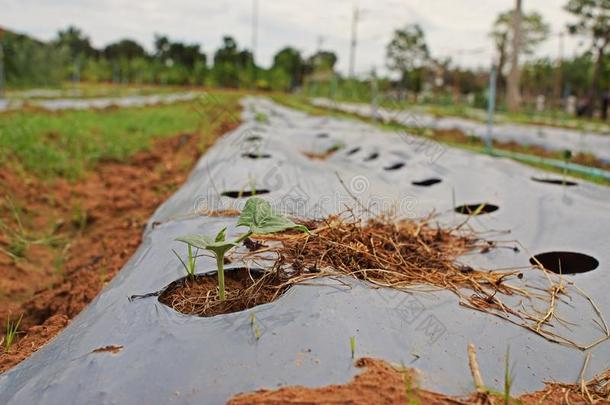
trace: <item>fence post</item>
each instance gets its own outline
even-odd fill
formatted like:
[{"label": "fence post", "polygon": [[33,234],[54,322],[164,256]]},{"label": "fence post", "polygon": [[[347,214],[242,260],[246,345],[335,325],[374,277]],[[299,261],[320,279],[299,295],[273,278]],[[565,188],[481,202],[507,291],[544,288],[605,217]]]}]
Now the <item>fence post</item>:
[{"label": "fence post", "polygon": [[371,85],[371,114],[373,122],[376,122],[378,114],[377,115],[378,107],[377,102],[379,101],[377,100],[378,94],[378,86],[376,72],[374,68],[372,72]]},{"label": "fence post", "polygon": [[489,82],[488,105],[488,118],[486,135],[485,140],[485,147],[487,152],[491,154],[492,148],[492,141],[493,121],[493,117],[495,109],[496,87],[496,79],[497,73],[495,64],[492,64],[490,74]]},{"label": "fence post", "polygon": [[5,79],[4,68],[4,53],[2,43],[0,43],[0,99],[4,98]]}]

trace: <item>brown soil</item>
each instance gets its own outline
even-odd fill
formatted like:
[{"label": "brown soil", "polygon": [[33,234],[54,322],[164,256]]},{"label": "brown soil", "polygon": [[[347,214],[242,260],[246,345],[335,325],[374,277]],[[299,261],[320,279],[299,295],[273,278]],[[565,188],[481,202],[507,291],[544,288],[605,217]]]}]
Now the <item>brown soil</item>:
[{"label": "brown soil", "polygon": [[[540,146],[534,145],[525,146],[513,141],[501,141],[493,140],[493,147],[498,149],[527,154],[554,159],[563,160],[562,152],[547,150]],[[448,142],[457,142],[461,144],[469,144],[479,146],[484,146],[483,140],[465,135],[461,130],[437,130],[433,131],[433,139]],[[595,167],[610,171],[610,164],[600,160],[591,154],[583,153],[575,153],[571,159],[570,162],[586,166]]]},{"label": "brown soil", "polygon": [[[131,256],[140,243],[143,229],[151,214],[185,179],[201,151],[219,135],[237,125],[227,119],[203,135],[183,134],[156,141],[149,150],[138,153],[126,162],[102,162],[83,179],[74,183],[65,180],[41,181],[15,169],[4,167],[0,170],[0,195],[5,196],[0,202],[0,218],[5,226],[0,231],[0,332],[4,334],[6,318],[16,319],[23,313],[18,340],[9,351],[0,353],[0,372],[4,371],[26,358],[65,327],[99,292],[114,276]],[[19,250],[15,248],[14,235],[21,227],[30,239],[45,239],[39,243],[29,243]],[[22,256],[12,256],[16,252]]]},{"label": "brown soil", "polygon": [[337,147],[332,147],[323,152],[319,152],[303,151],[301,153],[310,159],[315,160],[326,160],[336,153],[336,152],[341,149]]},{"label": "brown soil", "polygon": [[356,366],[365,369],[349,383],[344,385],[334,385],[318,388],[309,388],[300,386],[286,387],[273,391],[264,389],[248,394],[241,394],[229,400],[228,404],[232,405],[281,404],[346,404],[359,405],[382,404],[408,404],[410,399],[422,403],[443,404],[448,402],[444,401],[442,396],[421,390],[412,390],[410,382],[414,380],[413,372],[406,370],[398,370],[383,361],[367,358],[363,358],[356,361]]},{"label": "brown soil", "polygon": [[182,313],[206,317],[240,311],[273,301],[288,289],[280,287],[283,281],[273,274],[264,274],[251,271],[245,268],[225,270],[225,289],[227,297],[225,301],[220,301],[218,294],[218,280],[216,275],[197,275],[191,279],[187,277],[173,282],[159,297],[160,302],[173,308]]},{"label": "brown soil", "polygon": [[[350,382],[344,385],[331,385],[319,388],[311,388],[300,386],[285,387],[277,390],[261,390],[251,393],[239,394],[228,401],[229,405],[284,404],[350,404],[354,405],[389,404],[503,404],[505,399],[497,395],[482,393],[476,393],[466,397],[452,397],[418,388],[414,370],[394,367],[383,361],[369,358],[363,358],[356,361],[356,367],[364,367],[363,371]],[[544,390],[523,395],[517,399],[510,399],[511,404],[521,403],[525,405],[566,403],[571,404],[587,404],[591,403],[588,397],[582,393],[579,385],[547,384]],[[589,387],[591,398],[599,404],[609,404],[607,387],[605,391],[594,391]]]}]

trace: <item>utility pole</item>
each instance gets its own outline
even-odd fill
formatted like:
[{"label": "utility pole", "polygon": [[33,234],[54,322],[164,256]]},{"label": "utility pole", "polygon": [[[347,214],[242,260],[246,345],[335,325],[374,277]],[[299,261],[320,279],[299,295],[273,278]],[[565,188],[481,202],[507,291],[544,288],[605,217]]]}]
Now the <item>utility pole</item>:
[{"label": "utility pole", "polygon": [[354,78],[355,62],[355,57],[357,42],[357,26],[359,18],[359,10],[354,4],[352,16],[351,31],[350,52],[349,61],[349,65],[348,78]]},{"label": "utility pole", "polygon": [[516,0],[515,7],[513,14],[513,30],[512,43],[511,66],[507,82],[507,109],[512,112],[519,110],[521,99],[519,88],[520,81],[519,56],[522,39],[521,41],[522,0]]},{"label": "utility pole", "polygon": [[493,127],[493,120],[495,108],[496,88],[497,69],[494,61],[491,67],[489,80],[488,101],[488,116],[487,129],[485,139],[485,147],[487,152],[491,154],[493,143],[492,137]]},{"label": "utility pole", "polygon": [[252,53],[253,59],[254,61],[254,56],[256,52],[257,46],[258,21],[258,0],[253,0],[252,7],[253,5],[252,12],[252,31],[251,35],[252,45]]},{"label": "utility pole", "polygon": [[371,114],[373,122],[377,122],[378,110],[378,89],[377,76],[375,67],[373,67],[371,77]]}]

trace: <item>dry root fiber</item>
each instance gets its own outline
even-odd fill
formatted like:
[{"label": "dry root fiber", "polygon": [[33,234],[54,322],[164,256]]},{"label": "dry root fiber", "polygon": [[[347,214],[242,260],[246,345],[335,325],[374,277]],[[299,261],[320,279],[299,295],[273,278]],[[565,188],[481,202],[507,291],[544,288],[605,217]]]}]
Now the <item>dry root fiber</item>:
[{"label": "dry root fiber", "polygon": [[[219,303],[214,278],[206,277],[209,282],[196,286],[183,283],[170,289],[172,297],[162,301],[183,312],[203,316],[236,311],[274,300],[293,285],[310,279],[328,276],[350,276],[368,282],[375,288],[384,287],[405,291],[420,290],[424,287],[450,290],[459,297],[461,305],[497,316],[534,332],[551,341],[585,350],[605,340],[610,336],[604,317],[596,305],[584,292],[562,277],[544,271],[548,286],[534,288],[521,281],[523,274],[520,270],[482,271],[458,263],[457,259],[462,255],[475,250],[486,252],[493,248],[504,247],[495,242],[483,240],[463,223],[454,228],[444,229],[430,225],[433,216],[420,221],[406,220],[396,221],[389,217],[379,217],[363,222],[349,211],[342,215],[332,216],[320,221],[304,223],[312,232],[308,233],[289,232],[256,237],[257,243],[250,242],[245,252],[233,254],[233,260],[261,260],[262,254],[276,258],[273,269],[260,277],[247,276],[248,283],[229,285],[230,305]],[[584,297],[590,304],[594,321],[604,333],[596,342],[585,344],[579,344],[559,335],[554,323],[563,321],[556,313],[557,307],[569,290]]]}]

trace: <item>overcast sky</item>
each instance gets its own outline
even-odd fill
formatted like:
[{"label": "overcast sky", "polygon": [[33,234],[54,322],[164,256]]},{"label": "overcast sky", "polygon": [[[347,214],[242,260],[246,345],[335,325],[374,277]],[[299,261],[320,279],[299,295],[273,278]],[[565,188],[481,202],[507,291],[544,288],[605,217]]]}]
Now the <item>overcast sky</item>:
[{"label": "overcast sky", "polygon": [[[418,23],[423,27],[433,56],[450,56],[455,64],[472,67],[489,65],[493,54],[492,44],[487,35],[491,25],[497,14],[512,7],[514,0],[258,0],[259,14],[258,45],[256,55],[257,63],[267,66],[271,63],[273,54],[282,47],[292,45],[307,54],[315,51],[320,40],[323,48],[335,51],[339,57],[338,69],[343,73],[347,72],[352,8],[356,4],[362,11],[358,29],[359,44],[356,56],[356,72],[363,73],[375,67],[383,74],[385,49],[394,29],[409,23]],[[73,24],[84,30],[90,37],[95,46],[100,47],[122,38],[135,39],[150,50],[154,33],[168,34],[172,39],[200,43],[209,58],[226,34],[234,36],[241,47],[251,47],[253,0],[144,0],[136,1],[114,0],[0,0],[0,25],[45,40],[52,39],[60,28]],[[567,0],[523,0],[525,12],[538,11],[551,26],[554,35],[538,48],[538,55],[556,57],[558,52],[558,34],[572,17],[562,9]],[[565,55],[569,56],[585,45],[577,38],[565,38]]]}]

